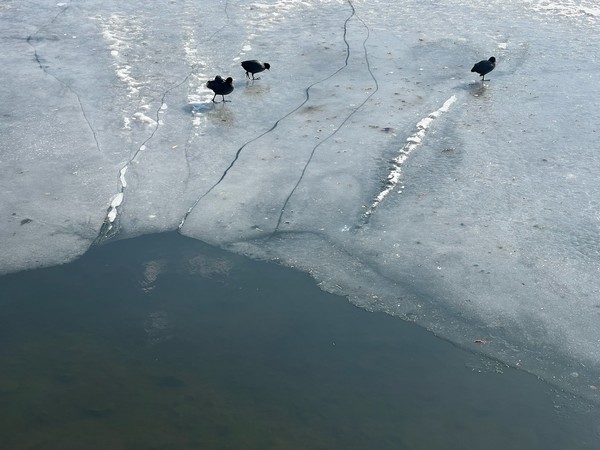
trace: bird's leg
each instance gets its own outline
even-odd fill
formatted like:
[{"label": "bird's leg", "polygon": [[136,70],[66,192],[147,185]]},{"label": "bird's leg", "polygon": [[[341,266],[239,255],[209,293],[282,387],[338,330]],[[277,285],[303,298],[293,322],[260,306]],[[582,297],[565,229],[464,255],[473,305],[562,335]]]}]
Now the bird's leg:
[{"label": "bird's leg", "polygon": [[217,94],[215,92],[215,96],[214,94],[212,101],[213,103],[217,103],[215,100]]},{"label": "bird's leg", "polygon": [[227,99],[226,101],[224,95],[222,95],[222,99],[224,99],[221,101],[225,102],[229,102]]},{"label": "bird's leg", "polygon": [[249,80],[250,78],[249,73],[250,72],[246,71],[246,76]]}]

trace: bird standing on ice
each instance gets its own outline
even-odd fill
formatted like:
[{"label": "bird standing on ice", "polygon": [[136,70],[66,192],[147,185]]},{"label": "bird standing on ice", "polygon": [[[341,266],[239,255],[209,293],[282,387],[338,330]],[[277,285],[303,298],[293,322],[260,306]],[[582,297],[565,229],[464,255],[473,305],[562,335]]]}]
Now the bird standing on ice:
[{"label": "bird standing on ice", "polygon": [[485,81],[484,77],[495,68],[496,63],[496,59],[492,56],[487,60],[483,60],[475,64],[471,70],[471,72],[477,72],[482,78],[482,82]]},{"label": "bird standing on ice", "polygon": [[221,76],[217,75],[214,80],[209,80],[206,84],[207,87],[212,90],[215,94],[213,97],[212,101],[216,103],[215,99],[217,95],[221,95],[224,103],[226,101],[224,96],[229,94],[234,91],[233,80],[230,76],[224,81]]},{"label": "bird standing on ice", "polygon": [[250,79],[250,74],[252,74],[252,80],[259,79],[254,77],[254,74],[261,72],[265,70],[270,70],[270,63],[263,63],[257,60],[248,60],[242,62],[241,65],[246,72],[246,77]]}]

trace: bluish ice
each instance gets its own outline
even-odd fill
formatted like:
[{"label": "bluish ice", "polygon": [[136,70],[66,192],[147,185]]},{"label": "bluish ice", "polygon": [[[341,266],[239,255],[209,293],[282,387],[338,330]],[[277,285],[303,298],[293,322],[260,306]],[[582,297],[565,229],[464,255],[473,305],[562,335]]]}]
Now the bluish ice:
[{"label": "bluish ice", "polygon": [[[35,2],[0,1],[0,137],[0,273],[68,262],[102,242],[169,230],[256,258],[272,260],[310,273],[323,289],[346,296],[356,305],[414,321],[458,345],[480,351],[598,403],[600,399],[600,173],[598,100],[600,96],[600,7],[587,0],[301,1],[296,0],[124,2],[114,0],[60,3],[43,0]],[[226,103],[211,103],[212,93],[204,84],[216,75],[234,77],[235,89]],[[249,58],[271,63],[258,81],[247,80],[240,63]],[[496,56],[497,66],[484,84],[470,70],[474,62]]]}]

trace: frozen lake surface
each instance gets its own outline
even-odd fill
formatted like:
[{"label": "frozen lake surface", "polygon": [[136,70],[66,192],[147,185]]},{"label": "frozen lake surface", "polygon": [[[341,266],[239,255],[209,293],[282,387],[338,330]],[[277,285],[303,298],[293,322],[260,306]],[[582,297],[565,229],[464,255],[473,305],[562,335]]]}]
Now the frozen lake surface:
[{"label": "frozen lake surface", "polygon": [[[250,256],[272,260],[309,272],[325,290],[348,296],[357,305],[412,320],[461,346],[475,348],[598,403],[600,382],[600,204],[598,129],[600,10],[592,1],[274,1],[185,1],[156,4],[111,1],[95,2],[0,2],[1,75],[0,208],[1,272],[10,272],[71,261],[95,243],[170,230]],[[217,75],[234,77],[235,89],[227,103],[213,104],[205,82]],[[473,63],[494,55],[499,62],[484,86],[470,70]],[[248,58],[271,63],[258,81],[248,81],[239,63]]]}]

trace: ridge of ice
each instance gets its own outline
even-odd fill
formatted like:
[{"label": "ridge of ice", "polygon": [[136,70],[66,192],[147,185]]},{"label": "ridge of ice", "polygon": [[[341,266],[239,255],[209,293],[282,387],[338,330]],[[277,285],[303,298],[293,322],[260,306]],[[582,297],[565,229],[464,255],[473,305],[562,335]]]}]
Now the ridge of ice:
[{"label": "ridge of ice", "polygon": [[385,188],[377,195],[367,211],[362,216],[367,219],[371,216],[379,204],[384,200],[386,196],[396,188],[400,180],[402,167],[410,155],[423,141],[429,128],[432,124],[441,114],[446,113],[457,99],[456,95],[452,95],[449,99],[447,99],[441,107],[424,118],[419,121],[416,126],[416,132],[409,136],[406,140],[406,144],[399,150],[399,154],[391,161],[392,165],[391,169],[386,181]]}]

